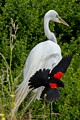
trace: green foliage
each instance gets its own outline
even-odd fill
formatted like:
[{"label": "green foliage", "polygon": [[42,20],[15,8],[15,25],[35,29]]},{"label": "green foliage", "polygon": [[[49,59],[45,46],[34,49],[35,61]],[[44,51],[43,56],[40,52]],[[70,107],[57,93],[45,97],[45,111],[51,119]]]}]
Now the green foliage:
[{"label": "green foliage", "polygon": [[[8,67],[9,67],[11,58],[10,59],[11,54],[10,50],[10,25],[11,27],[10,19],[12,18],[15,20],[19,27],[16,36],[16,40],[14,40],[14,47],[12,53],[11,71],[11,75],[13,79],[20,74],[22,69],[23,69],[26,58],[33,47],[40,42],[45,41],[46,37],[44,36],[43,21],[44,14],[49,10],[52,9],[56,10],[63,19],[68,22],[70,26],[68,27],[67,27],[63,25],[51,22],[50,23],[50,27],[51,31],[55,33],[57,37],[58,41],[58,43],[60,46],[62,50],[62,54],[65,55],[70,54],[68,53],[73,53],[73,57],[72,62],[67,72],[63,78],[62,80],[63,80],[65,84],[65,88],[60,90],[62,97],[60,100],[55,103],[53,103],[53,119],[56,120],[79,120],[80,116],[80,112],[79,114],[80,108],[80,57],[80,7],[80,2],[77,0],[71,0],[73,1],[67,0],[17,0],[2,0],[4,1],[0,1],[0,68],[1,66],[0,75],[0,113],[4,112],[6,119],[11,109],[11,105],[9,104],[8,100],[12,101],[12,100],[8,94],[9,93],[11,88],[10,88],[9,84],[10,84],[9,80],[11,80],[8,75],[10,75],[10,73]],[[49,106],[48,102],[45,101],[44,103],[41,101],[36,100],[31,106],[31,110],[32,118],[38,120],[36,119],[40,120],[44,119],[49,120]],[[16,87],[18,83],[22,80],[21,76],[16,82]],[[23,106],[21,106],[22,111],[23,110],[26,102],[23,102]],[[19,114],[20,116],[20,111],[18,111],[17,115]],[[26,116],[25,112],[24,114],[23,112],[24,116]]]}]

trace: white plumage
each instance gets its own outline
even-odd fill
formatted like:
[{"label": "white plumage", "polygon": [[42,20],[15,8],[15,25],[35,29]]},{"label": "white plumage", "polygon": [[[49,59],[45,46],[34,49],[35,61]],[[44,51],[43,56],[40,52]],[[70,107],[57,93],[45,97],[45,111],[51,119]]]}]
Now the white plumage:
[{"label": "white plumage", "polygon": [[[15,98],[16,104],[12,112],[13,114],[15,113],[22,102],[28,94],[30,90],[28,86],[28,82],[31,76],[35,74],[34,73],[40,69],[45,69],[43,68],[50,69],[51,69],[58,64],[62,57],[61,52],[61,50],[58,44],[57,43],[56,37],[55,36],[49,29],[49,21],[52,20],[59,23],[62,23],[68,26],[68,25],[65,21],[60,18],[57,12],[53,10],[50,10],[45,14],[44,19],[44,28],[45,34],[49,40],[48,40],[44,42],[42,42],[35,46],[31,51],[26,61],[24,68],[24,76],[23,80],[17,89],[15,93]],[[35,95],[34,97],[38,99],[40,98],[40,95],[42,91],[45,88],[41,87],[35,90],[34,91]]]}]

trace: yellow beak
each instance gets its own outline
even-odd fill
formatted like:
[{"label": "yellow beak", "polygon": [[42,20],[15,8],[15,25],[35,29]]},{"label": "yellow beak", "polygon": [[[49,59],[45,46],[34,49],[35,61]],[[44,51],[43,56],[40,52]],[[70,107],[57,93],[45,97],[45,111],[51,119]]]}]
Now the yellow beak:
[{"label": "yellow beak", "polygon": [[59,17],[59,22],[67,26],[69,26],[63,19]]}]

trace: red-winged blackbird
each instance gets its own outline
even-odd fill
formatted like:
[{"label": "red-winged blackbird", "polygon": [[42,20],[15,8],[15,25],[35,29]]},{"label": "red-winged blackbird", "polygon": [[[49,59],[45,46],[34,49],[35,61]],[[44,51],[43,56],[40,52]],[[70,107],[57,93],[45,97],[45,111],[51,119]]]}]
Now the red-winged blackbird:
[{"label": "red-winged blackbird", "polygon": [[64,74],[66,71],[71,61],[72,57],[72,55],[68,55],[68,56],[63,57],[61,61],[50,71],[48,68],[47,70],[45,69],[41,70],[41,69],[38,71],[30,78],[29,82],[28,86],[29,84],[29,88],[33,90],[39,87],[43,86],[45,87],[44,90],[43,90],[41,95],[40,98],[43,99],[45,98],[46,99],[49,101],[55,100],[53,101],[55,101],[59,99],[60,97],[60,95],[57,88],[60,87],[64,87],[64,84],[60,79]]}]

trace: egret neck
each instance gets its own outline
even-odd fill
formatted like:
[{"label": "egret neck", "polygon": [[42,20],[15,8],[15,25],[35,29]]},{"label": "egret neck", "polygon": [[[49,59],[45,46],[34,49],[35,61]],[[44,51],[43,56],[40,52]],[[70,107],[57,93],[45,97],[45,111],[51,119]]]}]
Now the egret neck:
[{"label": "egret neck", "polygon": [[57,40],[54,34],[54,33],[51,32],[49,28],[49,24],[50,18],[45,15],[44,18],[44,28],[45,36],[50,40],[56,43],[57,43]]}]

